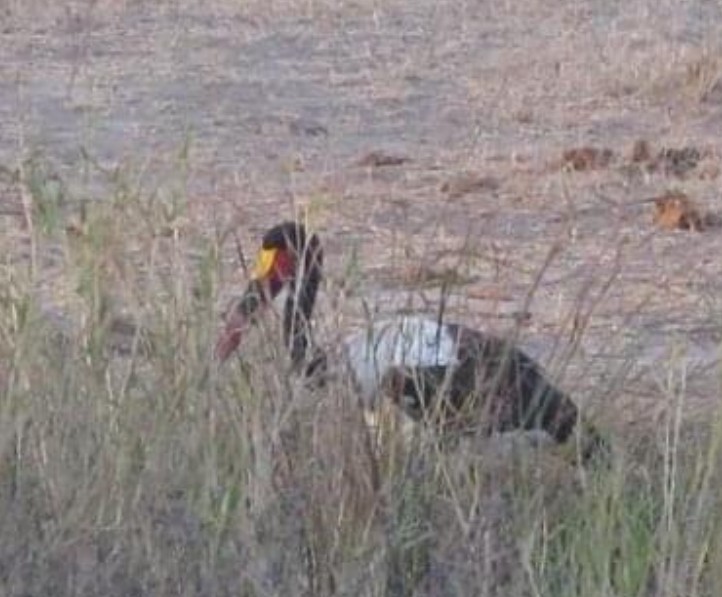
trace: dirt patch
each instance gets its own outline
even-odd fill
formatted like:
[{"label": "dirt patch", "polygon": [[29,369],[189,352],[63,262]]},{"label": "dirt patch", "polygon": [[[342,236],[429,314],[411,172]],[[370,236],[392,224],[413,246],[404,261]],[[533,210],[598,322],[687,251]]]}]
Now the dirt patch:
[{"label": "dirt patch", "polygon": [[358,166],[375,168],[391,166],[398,166],[411,161],[407,156],[395,155],[378,150],[369,152],[362,156],[356,163]]},{"label": "dirt patch", "polygon": [[662,148],[657,156],[656,162],[653,164],[654,168],[659,168],[666,174],[682,177],[692,170],[696,168],[704,154],[701,150],[695,147],[684,147],[680,148]]},{"label": "dirt patch", "polygon": [[583,147],[564,150],[561,162],[561,167],[577,171],[581,171],[596,170],[606,168],[611,164],[614,154],[612,150],[607,148]]},{"label": "dirt patch", "polygon": [[488,191],[497,191],[501,185],[501,181],[493,176],[473,174],[474,173],[464,173],[453,177],[442,184],[440,188],[441,192],[447,195],[448,199],[456,199],[470,193]]}]

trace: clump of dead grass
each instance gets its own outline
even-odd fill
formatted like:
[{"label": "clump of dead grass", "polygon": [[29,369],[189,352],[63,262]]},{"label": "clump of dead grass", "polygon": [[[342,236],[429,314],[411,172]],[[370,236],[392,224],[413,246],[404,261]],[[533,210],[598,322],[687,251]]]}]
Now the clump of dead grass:
[{"label": "clump of dead grass", "polygon": [[671,230],[675,229],[690,230],[700,232],[704,229],[703,218],[698,209],[687,195],[679,191],[669,191],[654,199],[655,206],[654,223],[661,228]]},{"label": "clump of dead grass", "polygon": [[719,101],[722,91],[722,52],[719,47],[711,45],[689,49],[679,53],[675,60],[667,61],[663,69],[652,71],[653,75],[649,87],[651,94],[656,97],[674,97],[696,104]]}]

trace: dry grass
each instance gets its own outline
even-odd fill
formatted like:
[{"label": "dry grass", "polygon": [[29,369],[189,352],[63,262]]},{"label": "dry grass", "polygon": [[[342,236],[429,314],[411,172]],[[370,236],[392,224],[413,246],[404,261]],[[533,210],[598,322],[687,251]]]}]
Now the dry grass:
[{"label": "dry grass", "polygon": [[[694,199],[703,213],[716,212],[720,149],[714,126],[719,116],[719,21],[715,7],[701,3],[602,3],[283,2],[213,2],[73,2],[41,9],[38,2],[6,2],[0,46],[0,250],[0,593],[7,595],[583,595],[714,596],[720,594],[719,365],[719,235],[656,230],[644,199],[674,187]],[[450,317],[516,338],[614,439],[615,457],[609,470],[580,470],[567,452],[520,437],[477,439],[443,450],[422,430],[404,442],[392,415],[373,450],[343,379],[313,393],[286,373],[273,322],[250,337],[241,358],[219,371],[209,359],[219,313],[244,280],[238,257],[251,258],[261,229],[297,213],[322,233],[329,259],[327,283],[319,311],[319,339],[333,350],[341,334],[367,317],[411,310],[436,314],[442,302]],[[614,152],[590,168],[560,167],[559,156],[585,146]],[[643,155],[628,149],[639,139],[650,140]],[[407,160],[384,166],[377,157]]]},{"label": "dry grass", "polygon": [[[367,436],[350,388],[339,378],[322,390],[310,391],[288,374],[273,322],[257,331],[245,346],[242,360],[217,371],[208,354],[216,327],[222,245],[231,243],[227,231],[201,232],[195,228],[189,204],[175,193],[131,191],[121,175],[115,193],[74,213],[72,196],[60,206],[54,177],[38,178],[45,167],[27,162],[16,183],[30,208],[24,217],[37,263],[56,255],[53,269],[26,260],[5,264],[0,318],[4,359],[2,420],[2,583],[5,594],[162,595],[311,594],[443,595],[715,594],[718,521],[718,430],[686,421],[690,375],[683,355],[666,356],[667,373],[657,376],[655,426],[644,423],[633,439],[621,436],[625,417],[606,420],[617,451],[610,469],[579,470],[568,452],[522,436],[471,440],[442,449],[420,428],[409,440],[390,427],[377,442]],[[577,297],[571,344],[559,337],[550,365],[556,377],[579,365],[579,348],[617,275],[600,286],[590,282]],[[336,331],[331,319],[347,323],[352,306],[342,294],[358,287],[360,269],[348,268],[342,289],[330,282],[320,323],[331,348]],[[602,393],[624,392],[635,361],[605,367]],[[560,249],[549,253],[526,302],[532,304]],[[61,318],[43,304],[41,295],[64,298]],[[34,279],[52,287],[39,294]]]}]

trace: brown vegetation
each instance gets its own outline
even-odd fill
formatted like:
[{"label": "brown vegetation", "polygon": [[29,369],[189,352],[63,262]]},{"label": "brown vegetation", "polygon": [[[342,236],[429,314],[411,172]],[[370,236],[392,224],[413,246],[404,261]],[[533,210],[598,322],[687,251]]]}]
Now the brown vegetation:
[{"label": "brown vegetation", "polygon": [[719,172],[719,165],[713,161],[714,155],[708,149],[701,149],[695,146],[671,147],[663,147],[654,153],[650,143],[646,139],[638,139],[633,145],[630,156],[630,162],[643,166],[647,172],[683,178],[699,168],[699,179],[715,179]]},{"label": "brown vegetation", "polygon": [[634,163],[642,163],[650,161],[652,159],[652,155],[650,145],[648,141],[644,139],[639,139],[634,142],[629,159]]},{"label": "brown vegetation", "polygon": [[562,167],[577,171],[583,171],[603,169],[609,166],[614,156],[613,150],[606,148],[598,148],[586,146],[582,147],[569,149],[564,151],[562,157]]},{"label": "brown vegetation", "polygon": [[700,232],[704,229],[704,220],[698,209],[687,195],[678,191],[669,191],[654,199],[655,206],[654,221],[655,225],[668,230],[679,229]]}]

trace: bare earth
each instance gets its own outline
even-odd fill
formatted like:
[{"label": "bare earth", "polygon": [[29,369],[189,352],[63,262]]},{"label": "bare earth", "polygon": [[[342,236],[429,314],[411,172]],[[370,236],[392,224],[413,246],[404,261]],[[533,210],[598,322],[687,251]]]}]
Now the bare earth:
[{"label": "bare earth", "polygon": [[[13,169],[29,152],[41,152],[77,197],[101,197],[104,183],[83,157],[84,153],[108,170],[124,164],[135,169],[149,192],[182,178],[199,231],[235,221],[248,251],[264,228],[307,207],[309,221],[322,232],[329,254],[329,297],[334,295],[353,249],[359,252],[364,284],[352,293],[387,313],[405,306],[436,312],[442,279],[453,271],[450,306],[457,318],[500,333],[514,329],[519,313],[531,312],[520,331],[522,344],[562,379],[561,384],[602,417],[651,424],[666,406],[658,396],[673,393],[674,379],[686,373],[692,412],[715,406],[719,396],[717,361],[722,334],[720,292],[722,281],[722,230],[665,231],[652,226],[653,206],[642,201],[673,188],[684,191],[707,213],[719,208],[722,114],[722,5],[714,2],[563,0],[559,2],[440,2],[432,0],[282,3],[184,2],[68,2],[61,8],[5,0],[0,21],[0,165]],[[695,147],[703,154],[697,166],[681,174],[632,162],[632,146],[639,138],[648,140],[653,150]],[[563,151],[582,146],[611,149],[611,159],[586,171],[563,165]],[[22,236],[10,191],[3,199],[2,231]],[[228,243],[228,294],[242,281],[231,270],[234,248]],[[376,166],[372,150],[403,163]]]}]

